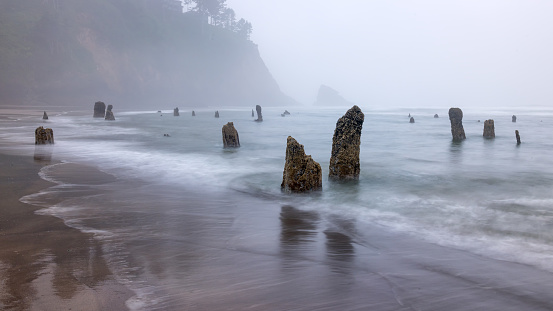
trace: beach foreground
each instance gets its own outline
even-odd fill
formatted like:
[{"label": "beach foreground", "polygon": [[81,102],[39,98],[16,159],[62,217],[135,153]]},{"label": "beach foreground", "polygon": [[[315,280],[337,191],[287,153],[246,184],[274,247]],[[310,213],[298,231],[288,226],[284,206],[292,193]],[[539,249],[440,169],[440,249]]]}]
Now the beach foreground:
[{"label": "beach foreground", "polygon": [[[551,250],[551,158],[547,152],[551,122],[539,122],[543,115],[519,114],[520,122],[511,124],[511,113],[498,116],[496,140],[482,140],[480,115],[468,115],[466,142],[451,144],[448,119],[434,119],[430,113],[411,124],[397,112],[371,113],[362,148],[360,181],[339,183],[323,179],[323,191],[302,195],[287,195],[280,191],[287,132],[300,137],[307,153],[319,161],[326,177],[334,122],[342,111],[301,112],[284,119],[269,109],[263,122],[253,122],[248,111],[220,111],[222,119],[215,119],[210,111],[197,111],[196,117],[162,117],[160,113],[120,113],[115,123],[92,119],[90,113],[53,115],[47,122],[21,117],[0,121],[4,128],[0,148],[17,156],[3,156],[2,189],[2,246],[0,261],[2,304],[3,309],[176,310],[553,310]],[[241,148],[234,150],[224,150],[220,135],[228,116],[240,133]],[[54,129],[56,145],[34,147],[32,134],[38,123]],[[522,146],[517,146],[511,137],[515,127],[528,134]]]},{"label": "beach foreground", "polygon": [[86,234],[65,225],[61,219],[51,216],[34,214],[39,207],[19,202],[22,196],[38,192],[54,185],[39,178],[38,171],[45,164],[36,162],[29,156],[0,155],[2,166],[0,173],[1,196],[0,205],[0,270],[0,309],[5,310],[124,310],[126,301],[133,293],[115,281],[102,255],[101,247],[91,234]]},{"label": "beach foreground", "polygon": [[[524,265],[486,258],[469,253],[424,242],[402,234],[393,234],[380,227],[360,224],[353,219],[342,217],[326,218],[315,211],[302,211],[290,205],[272,206],[252,198],[252,205],[235,206],[231,197],[202,198],[189,193],[186,207],[178,221],[167,219],[151,210],[152,202],[136,205],[131,213],[143,215],[116,220],[123,230],[132,223],[141,223],[148,233],[115,241],[110,238],[104,248],[119,254],[129,267],[122,272],[115,262],[115,269],[124,275],[133,293],[115,281],[105,260],[102,245],[89,234],[70,228],[54,217],[34,214],[35,208],[17,201],[19,195],[40,190],[52,185],[35,177],[39,166],[23,157],[2,156],[3,163],[9,163],[10,170],[3,172],[8,189],[12,196],[2,204],[3,217],[1,263],[4,282],[2,301],[6,310],[120,310],[125,308],[151,310],[410,310],[550,310],[553,306],[549,286],[553,280],[552,274]],[[50,200],[68,199],[91,194],[92,189],[82,189],[87,180],[95,187],[107,181],[118,193],[106,189],[102,199],[120,197],[126,187],[119,187],[103,173],[81,165],[67,163],[52,167],[49,176],[70,185],[79,180],[80,186],[67,186],[49,194]],[[178,196],[172,188],[154,189],[147,187],[139,190],[144,195]],[[90,216],[89,222],[107,223],[111,216],[99,219]],[[142,284],[137,287],[130,284],[134,281]],[[110,244],[118,244],[115,251]]]}]

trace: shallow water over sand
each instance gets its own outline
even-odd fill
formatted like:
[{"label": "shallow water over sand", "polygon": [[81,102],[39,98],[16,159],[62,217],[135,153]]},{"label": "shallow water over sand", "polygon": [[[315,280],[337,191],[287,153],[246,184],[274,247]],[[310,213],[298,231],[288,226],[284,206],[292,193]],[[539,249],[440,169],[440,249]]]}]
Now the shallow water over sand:
[{"label": "shallow water over sand", "polygon": [[[300,110],[283,119],[278,109],[264,109],[264,123],[253,122],[249,110],[219,110],[221,118],[215,120],[211,111],[196,111],[196,118],[181,109],[180,118],[167,113],[116,113],[117,122],[106,122],[77,114],[52,116],[47,124],[55,130],[56,145],[48,149],[25,145],[16,148],[18,152],[95,167],[116,177],[116,181],[101,178],[64,164],[43,169],[42,176],[62,184],[22,200],[48,207],[40,212],[60,216],[67,224],[94,234],[103,242],[105,258],[118,279],[138,294],[127,303],[132,309],[255,310],[353,310],[357,309],[492,310],[551,309],[552,255],[553,149],[547,135],[553,130],[553,115],[547,111],[465,111],[464,123],[467,140],[460,144],[451,143],[447,110],[376,111],[366,110],[362,138],[360,182],[332,183],[326,179],[334,123],[347,109]],[[294,136],[323,168],[323,193],[293,196],[280,193],[286,136]],[[30,140],[37,121],[24,120],[16,122],[1,122],[3,140]],[[231,120],[238,130],[242,147],[231,151],[222,149],[221,126]],[[483,120],[494,118],[497,137],[493,140],[482,139]],[[513,130],[519,129],[524,144],[517,146]],[[511,123],[512,113],[518,114],[518,123]],[[409,124],[408,113],[415,117],[416,124]],[[434,120],[434,112],[442,117]],[[86,189],[95,189],[89,196]]]}]

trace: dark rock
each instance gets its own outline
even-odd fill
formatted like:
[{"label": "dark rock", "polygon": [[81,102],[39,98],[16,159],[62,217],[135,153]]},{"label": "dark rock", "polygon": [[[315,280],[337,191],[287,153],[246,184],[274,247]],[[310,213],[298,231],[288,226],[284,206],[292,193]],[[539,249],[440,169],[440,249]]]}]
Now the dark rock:
[{"label": "dark rock", "polygon": [[521,144],[521,140],[520,138],[519,131],[517,130],[515,130],[515,136],[517,141],[517,145]]},{"label": "dark rock", "polygon": [[99,101],[95,103],[94,108],[94,113],[93,117],[96,118],[104,118],[105,116],[105,114],[106,106],[104,102]]},{"label": "dark rock", "polygon": [[160,113],[163,111],[159,110],[156,112]]},{"label": "dark rock", "polygon": [[463,114],[462,110],[459,108],[450,108],[449,111],[449,117],[451,124],[451,130],[453,141],[461,141],[465,139],[467,139],[466,138],[462,122]]},{"label": "dark rock", "polygon": [[290,111],[289,113],[286,109],[283,114],[286,115],[290,115]]},{"label": "dark rock", "polygon": [[513,115],[512,118],[512,122],[516,123],[517,118],[516,115]]},{"label": "dark rock", "polygon": [[35,130],[35,144],[54,144],[54,138],[53,131],[50,127],[45,129],[41,126]]},{"label": "dark rock", "polygon": [[219,118],[219,113],[220,112],[216,111],[214,116],[215,118]]},{"label": "dark rock", "polygon": [[105,120],[114,121],[115,119],[114,115],[112,111],[113,107],[113,105],[108,105],[105,115]]},{"label": "dark rock", "polygon": [[435,113],[434,118],[439,118],[439,116],[440,115],[436,114]]},{"label": "dark rock", "polygon": [[224,148],[235,148],[240,147],[239,137],[238,133],[233,124],[233,122],[228,122],[227,124],[222,127],[222,134],[224,146]]},{"label": "dark rock", "polygon": [[164,134],[164,137],[170,137],[170,135],[168,134]]},{"label": "dark rock", "polygon": [[254,121],[263,121],[262,113],[262,109],[260,105],[256,105],[256,110],[258,118]]},{"label": "dark rock", "polygon": [[409,122],[411,123],[415,123],[414,117],[411,117]]},{"label": "dark rock", "polygon": [[490,119],[484,122],[484,126],[483,137],[488,138],[495,138],[494,120]]},{"label": "dark rock", "polygon": [[192,111],[192,116],[196,116],[195,111]]},{"label": "dark rock", "polygon": [[301,192],[322,190],[322,170],[320,164],[313,160],[310,155],[306,155],[304,151],[304,146],[300,144],[293,138],[290,135],[287,139],[287,144],[285,162],[283,174],[283,180],[281,185],[281,189],[286,192]]},{"label": "dark rock", "polygon": [[179,109],[177,106],[175,109],[174,107],[174,111],[173,115],[176,116],[180,116]]},{"label": "dark rock", "polygon": [[48,116],[46,112],[44,110],[43,118],[42,119],[44,120],[48,120]]},{"label": "dark rock", "polygon": [[408,116],[410,119],[411,117],[410,112]]},{"label": "dark rock", "polygon": [[360,148],[360,142],[362,127],[364,120],[364,115],[359,107],[355,105],[345,113],[346,114],[337,121],[333,139],[332,149],[329,168],[329,177],[336,179],[358,179],[360,171],[360,162],[359,158]]},{"label": "dark rock", "polygon": [[286,116],[283,112],[281,115],[281,117],[285,117]]},{"label": "dark rock", "polygon": [[252,111],[251,116],[254,117],[255,117],[254,111],[252,108]]}]

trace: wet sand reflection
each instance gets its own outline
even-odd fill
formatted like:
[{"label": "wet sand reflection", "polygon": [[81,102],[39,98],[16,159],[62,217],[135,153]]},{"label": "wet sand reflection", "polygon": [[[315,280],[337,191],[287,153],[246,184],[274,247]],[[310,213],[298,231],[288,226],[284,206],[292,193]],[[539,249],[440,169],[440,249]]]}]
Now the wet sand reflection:
[{"label": "wet sand reflection", "polygon": [[280,219],[281,223],[280,245],[281,253],[285,259],[284,262],[292,263],[296,257],[304,256],[306,253],[314,250],[318,232],[318,225],[320,218],[316,212],[302,211],[291,206],[286,205],[281,207]]}]

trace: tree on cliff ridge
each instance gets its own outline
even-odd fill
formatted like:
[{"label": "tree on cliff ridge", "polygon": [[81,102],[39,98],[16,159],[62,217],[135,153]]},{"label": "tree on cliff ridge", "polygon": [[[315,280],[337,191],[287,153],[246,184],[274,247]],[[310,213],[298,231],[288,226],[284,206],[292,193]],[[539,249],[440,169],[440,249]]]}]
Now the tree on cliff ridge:
[{"label": "tree on cliff ridge", "polygon": [[242,18],[237,23],[234,10],[226,6],[226,0],[184,0],[183,2],[189,9],[189,11],[197,12],[208,17],[208,22],[212,25],[226,29],[236,33],[245,39],[249,41],[252,30],[252,26],[251,23]]}]

